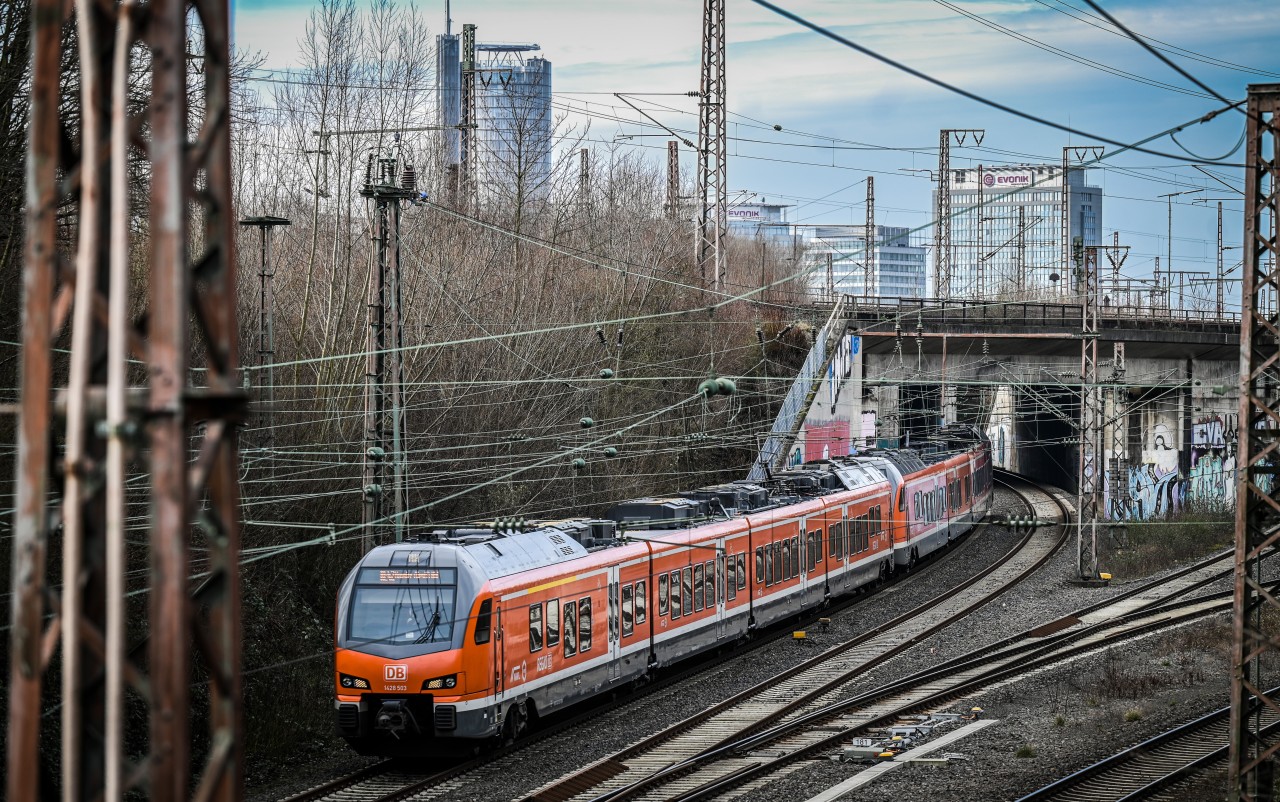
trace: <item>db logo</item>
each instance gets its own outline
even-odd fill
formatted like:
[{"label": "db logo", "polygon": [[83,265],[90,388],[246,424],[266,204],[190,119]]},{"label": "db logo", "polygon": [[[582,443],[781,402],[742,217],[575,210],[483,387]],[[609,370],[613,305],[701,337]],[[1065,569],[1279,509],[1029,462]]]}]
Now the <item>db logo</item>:
[{"label": "db logo", "polygon": [[391,682],[404,682],[407,678],[407,665],[384,665],[384,680]]}]

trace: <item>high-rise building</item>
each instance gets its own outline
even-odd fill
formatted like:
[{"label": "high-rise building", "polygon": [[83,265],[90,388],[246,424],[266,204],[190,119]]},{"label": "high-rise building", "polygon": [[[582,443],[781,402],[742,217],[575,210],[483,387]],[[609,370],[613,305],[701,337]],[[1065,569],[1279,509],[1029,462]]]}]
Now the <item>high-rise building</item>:
[{"label": "high-rise building", "polygon": [[540,49],[537,44],[477,44],[477,67],[476,84],[478,119],[478,178],[483,196],[500,201],[519,201],[546,197],[550,191],[553,116],[551,106],[552,66],[550,61],[540,56],[525,56]]},{"label": "high-rise building", "polygon": [[[1062,165],[1039,164],[959,169],[951,170],[951,297],[1018,299],[1041,299],[1073,293],[1074,270],[1064,269],[1062,234]],[[1081,236],[1083,245],[1101,245],[1102,187],[1087,185],[1085,169],[1070,169],[1068,182],[1069,222],[1068,243]]]},{"label": "high-rise building", "polygon": [[437,125],[444,129],[441,133],[443,145],[443,160],[446,167],[456,168],[461,158],[461,132],[457,127],[461,121],[461,81],[460,58],[460,36],[449,33],[436,36],[437,48]]},{"label": "high-rise building", "polygon": [[911,242],[909,228],[876,225],[871,255],[872,287],[866,287],[866,266],[864,261],[866,225],[814,225],[799,227],[805,250],[811,292],[818,297],[847,294],[863,297],[895,297],[918,298],[925,296],[927,281],[926,248]]},{"label": "high-rise building", "polygon": [[785,210],[790,205],[784,204],[772,204],[764,202],[743,202],[731,204],[727,210],[727,220],[728,232],[737,237],[756,237],[778,242],[791,239],[792,234],[791,226],[785,221]]},{"label": "high-rise building", "polygon": [[[476,125],[472,175],[482,198],[494,201],[522,201],[546,196],[550,190],[553,116],[551,107],[552,65],[546,58],[526,55],[539,50],[538,44],[476,44]],[[437,84],[438,124],[443,127],[443,157],[446,167],[457,165],[461,160],[460,132],[456,127],[461,121],[461,66],[460,37],[447,33],[437,37]]]}]

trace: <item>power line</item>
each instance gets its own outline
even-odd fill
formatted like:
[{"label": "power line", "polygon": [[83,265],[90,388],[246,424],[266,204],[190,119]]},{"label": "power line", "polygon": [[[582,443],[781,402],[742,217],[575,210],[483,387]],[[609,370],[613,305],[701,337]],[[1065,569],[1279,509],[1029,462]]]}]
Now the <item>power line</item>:
[{"label": "power line", "polygon": [[[1134,151],[1182,162],[1194,161],[1184,157],[1146,148],[1140,144],[1129,144],[1046,119],[982,96],[951,84],[881,54],[766,0],[751,0],[757,4],[818,34],[912,76],[963,97],[1032,122],[1068,133]],[[1165,132],[1158,136],[1170,135],[1192,124],[1208,122],[1223,111],[1243,105],[1244,100],[1236,102],[1226,101],[1226,108],[1214,110],[1198,120],[1171,131]],[[1220,166],[1240,167],[1244,165],[1215,161],[1209,162]],[[1205,161],[1196,159],[1197,163]]]}]

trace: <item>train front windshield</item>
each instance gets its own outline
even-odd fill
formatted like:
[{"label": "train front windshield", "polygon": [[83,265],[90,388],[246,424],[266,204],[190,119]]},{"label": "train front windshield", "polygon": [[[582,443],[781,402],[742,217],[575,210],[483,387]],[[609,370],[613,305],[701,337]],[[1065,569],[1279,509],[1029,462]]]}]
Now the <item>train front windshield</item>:
[{"label": "train front windshield", "polygon": [[398,645],[449,642],[452,636],[457,593],[456,568],[361,568],[353,593],[348,630],[348,640]]}]

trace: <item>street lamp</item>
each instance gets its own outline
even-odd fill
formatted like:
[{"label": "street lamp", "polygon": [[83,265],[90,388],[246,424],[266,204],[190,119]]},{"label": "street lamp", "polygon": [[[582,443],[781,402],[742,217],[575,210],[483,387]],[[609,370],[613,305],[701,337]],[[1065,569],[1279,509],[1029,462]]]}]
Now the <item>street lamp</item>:
[{"label": "street lamp", "polygon": [[[1173,271],[1172,254],[1172,198],[1181,195],[1198,193],[1205,191],[1201,188],[1196,189],[1187,190],[1159,195],[1156,197],[1164,197],[1167,201],[1167,259],[1166,266],[1169,271]],[[1156,278],[1157,291],[1159,286],[1159,277],[1157,273]]]}]

